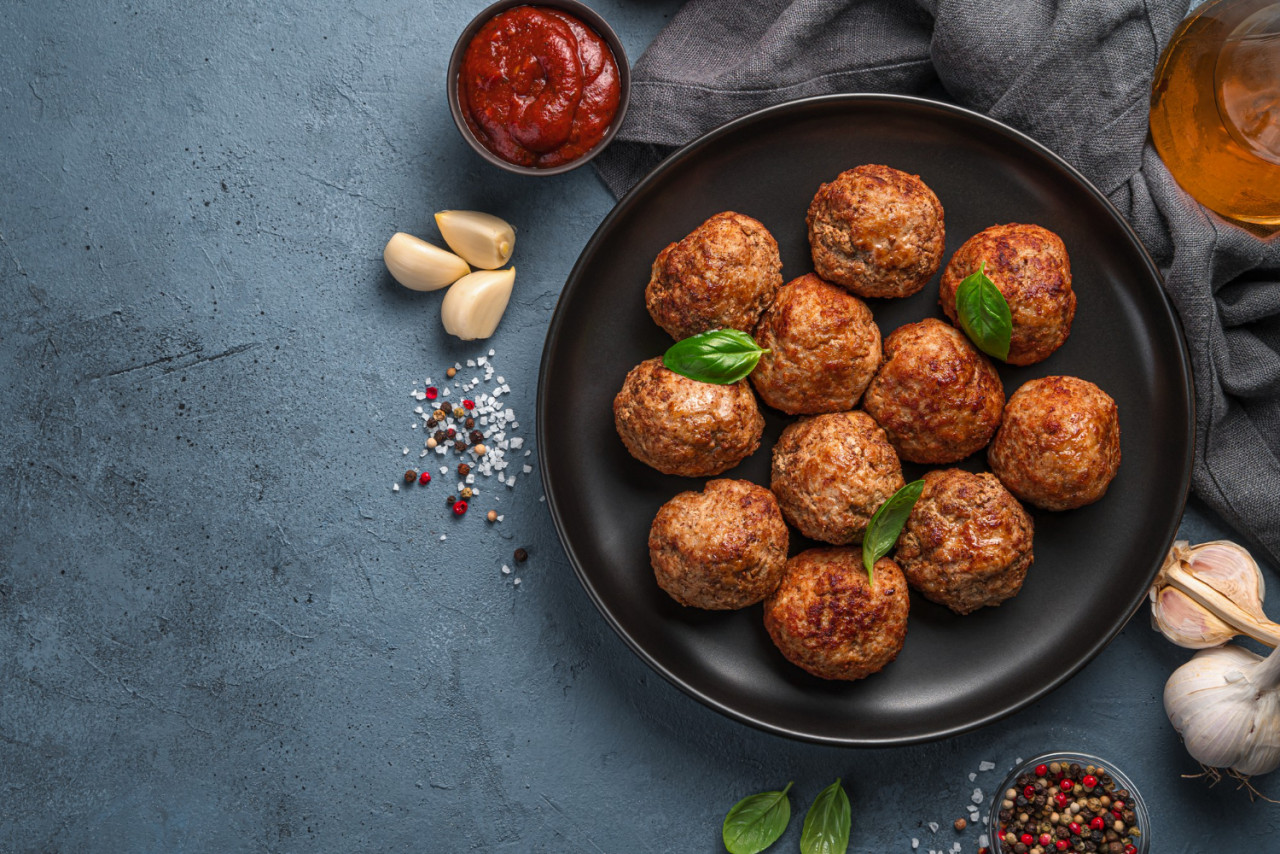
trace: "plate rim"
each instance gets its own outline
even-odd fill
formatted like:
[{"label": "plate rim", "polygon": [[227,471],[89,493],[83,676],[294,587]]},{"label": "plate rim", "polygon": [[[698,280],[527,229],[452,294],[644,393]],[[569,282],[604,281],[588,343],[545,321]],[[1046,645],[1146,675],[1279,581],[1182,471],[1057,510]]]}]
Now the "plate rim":
[{"label": "plate rim", "polygon": [[784,726],[745,713],[704,693],[663,666],[626,631],[608,608],[588,576],[567,535],[567,525],[556,498],[556,488],[550,480],[545,429],[548,401],[549,355],[565,321],[563,306],[582,283],[579,273],[616,221],[667,173],[700,150],[747,125],[769,119],[772,115],[820,105],[836,108],[866,104],[894,104],[952,114],[976,122],[1048,159],[1092,195],[1119,225],[1147,269],[1178,346],[1181,389],[1186,400],[1186,445],[1175,512],[1166,526],[1161,556],[1167,553],[1176,537],[1190,492],[1196,440],[1196,402],[1189,350],[1182,323],[1163,284],[1164,278],[1131,224],[1099,189],[1070,163],[1034,138],[998,120],[962,106],[922,97],[889,93],[838,93],[795,99],[764,107],[723,123],[672,152],[613,205],[580,252],[561,289],[543,343],[536,389],[536,439],[540,478],[556,534],[580,584],[610,627],[645,664],[689,697],[724,716],[770,734],[821,745],[870,748],[908,745],[942,740],[986,726],[1014,714],[1056,690],[1082,670],[1115,639],[1140,608],[1163,559],[1156,561],[1147,573],[1148,582],[1109,632],[1099,635],[1069,667],[1035,691],[978,718],[905,737],[831,736]]}]

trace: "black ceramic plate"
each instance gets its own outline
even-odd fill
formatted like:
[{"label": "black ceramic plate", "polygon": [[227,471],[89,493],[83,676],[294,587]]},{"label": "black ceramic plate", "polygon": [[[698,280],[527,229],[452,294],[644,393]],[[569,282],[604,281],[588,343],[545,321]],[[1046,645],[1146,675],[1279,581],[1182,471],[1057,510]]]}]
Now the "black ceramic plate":
[{"label": "black ceramic plate", "polygon": [[[1159,276],[1133,232],[1100,193],[1065,162],[1029,138],[985,117],[949,105],[898,96],[854,95],[809,99],[766,109],[727,124],[674,154],[624,198],[599,227],[572,271],[551,322],[542,359],[538,398],[538,446],[546,492],[559,536],[584,587],[608,621],[647,664],[696,699],[736,719],[782,735],[850,746],[899,744],[948,736],[1009,714],[1058,686],[1104,648],[1136,610],[1177,529],[1189,483],[1193,429],[1189,366],[1180,329],[1161,288]],[[764,631],[760,605],[732,613],[681,608],[656,586],[645,544],[652,517],[665,500],[704,481],[664,476],[630,457],[614,431],[611,402],[629,369],[672,344],[647,313],[642,295],[656,254],[716,212],[731,209],[760,219],[779,241],[786,281],[811,270],[804,219],[818,184],[863,163],[882,163],[921,176],[945,206],[947,258],[971,235],[994,223],[1040,223],[1062,236],[1070,255],[1079,305],[1070,339],[1049,360],[1027,368],[1001,367],[1007,393],[1033,378],[1066,373],[1096,382],[1119,403],[1123,462],[1104,499],[1069,513],[1034,512],[1036,560],[1018,597],[962,618],[913,594],[906,643],[897,660],[880,673],[856,683],[826,682],[785,662]],[[939,316],[936,278],[912,298],[869,302],[883,334],[924,317]],[[762,406],[768,423],[760,451],[724,475],[768,484],[770,448],[789,419]],[[983,469],[981,453],[961,465]],[[793,532],[793,552],[810,545]],[[908,481],[925,469],[907,465]]]}]

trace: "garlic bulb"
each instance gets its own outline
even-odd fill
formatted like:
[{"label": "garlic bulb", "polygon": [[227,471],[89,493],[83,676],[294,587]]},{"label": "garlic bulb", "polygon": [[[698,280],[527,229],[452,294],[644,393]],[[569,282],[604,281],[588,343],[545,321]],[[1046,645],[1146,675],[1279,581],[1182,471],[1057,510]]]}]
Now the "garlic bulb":
[{"label": "garlic bulb", "polygon": [[445,295],[441,309],[442,322],[446,331],[464,340],[486,339],[493,334],[507,307],[515,280],[515,267],[501,271],[478,271],[465,276],[454,284]]},{"label": "garlic bulb", "polygon": [[488,270],[494,270],[506,263],[514,250],[515,232],[510,224],[498,217],[483,212],[447,210],[435,213],[435,220],[442,236],[451,249],[473,266]]},{"label": "garlic bulb", "polygon": [[1239,634],[1246,634],[1273,647],[1280,644],[1280,626],[1266,618],[1262,608],[1265,592],[1265,581],[1258,566],[1247,550],[1230,541],[1216,541],[1190,547],[1185,540],[1174,544],[1149,593],[1153,623],[1171,641],[1186,648],[1199,649],[1221,645]]},{"label": "garlic bulb", "polygon": [[1201,651],[1172,674],[1165,687],[1164,706],[1174,728],[1181,734],[1190,755],[1205,765],[1233,769],[1243,775],[1267,773],[1280,765],[1280,651],[1273,651],[1265,660],[1240,646],[1229,645]]},{"label": "garlic bulb", "polygon": [[391,275],[406,288],[419,291],[430,291],[445,287],[471,272],[467,263],[456,255],[409,234],[397,231],[387,243],[383,253],[384,261]]}]

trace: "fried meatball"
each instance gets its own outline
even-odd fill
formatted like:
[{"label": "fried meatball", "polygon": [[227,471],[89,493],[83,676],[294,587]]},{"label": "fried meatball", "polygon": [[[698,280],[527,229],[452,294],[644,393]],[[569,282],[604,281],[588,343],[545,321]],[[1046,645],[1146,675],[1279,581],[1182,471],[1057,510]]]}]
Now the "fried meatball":
[{"label": "fried meatball", "polygon": [[709,481],[702,492],[686,491],[674,497],[660,508],[651,526],[648,543],[651,563],[659,586],[682,605],[708,609],[739,609],[759,602],[776,588],[787,561],[788,531],[773,494],[768,489],[744,480],[719,479]]},{"label": "fried meatball", "polygon": [[1066,510],[1089,504],[1102,497],[1117,472],[1121,458],[1118,407],[1112,398],[1091,382],[1068,376],[1054,376],[1027,382],[1012,395],[1004,411],[1004,421],[988,451],[989,465],[1007,488],[1018,497],[1047,510]]},{"label": "fried meatball", "polygon": [[722,212],[711,217],[686,237],[662,250],[654,261],[645,294],[646,305],[655,322],[677,340],[711,329],[731,328],[750,333],[782,283],[780,254],[776,240],[762,224],[753,218],[733,212]]},{"label": "fried meatball", "polygon": [[758,448],[765,423],[746,380],[729,385],[702,383],[666,369],[660,356],[643,362],[629,372],[613,404],[616,430],[632,456],[663,473],[693,477],[715,475],[731,468]]},{"label": "fried meatball", "polygon": [[771,487],[787,520],[807,537],[838,545],[860,542],[871,517],[881,504],[905,484],[899,460],[881,428],[864,412],[844,412],[819,415],[801,419],[784,430],[773,450]]},{"label": "fried meatball", "polygon": [[811,414],[852,410],[880,364],[881,336],[868,307],[858,298],[810,273],[783,286],[756,326],[755,339],[767,352],[762,356],[750,379],[766,404],[789,414]]},{"label": "fried meatball", "polygon": [[850,548],[818,548],[804,551],[787,562],[781,583],[765,603],[764,624],[775,645],[790,662],[823,679],[858,680],[879,671],[896,658],[905,641],[909,603],[906,581],[896,563],[884,557],[874,565],[874,581],[870,580],[862,564],[861,550]]},{"label": "fried meatball", "polygon": [[966,614],[985,606],[995,606],[1017,594],[1033,561],[1033,521],[1015,497],[990,473],[973,474],[956,468],[925,473],[923,491],[906,522],[894,556],[911,585],[930,600],[943,605],[960,614]]},{"label": "fried meatball", "polygon": [[883,429],[900,457],[911,462],[942,464],[960,460],[986,447],[999,425],[1005,402],[1003,387],[995,367],[961,332],[938,319],[931,318],[896,329],[884,342],[885,360],[866,391],[863,407]]},{"label": "fried meatball", "polygon": [[863,165],[842,173],[831,182],[822,185],[810,204],[806,220],[815,271],[823,278],[843,286],[862,297],[905,297],[920,291],[941,265],[945,239],[944,212],[941,203],[919,177],[882,165]]},{"label": "fried meatball", "polygon": [[941,279],[940,303],[947,316],[956,323],[956,291],[963,279],[985,266],[985,273],[1005,297],[1012,313],[1012,334],[1007,362],[1016,365],[1028,365],[1044,360],[1065,342],[1070,333],[1076,306],[1069,261],[1064,243],[1054,232],[1036,225],[1008,224],[992,226],[972,237],[954,254]]}]

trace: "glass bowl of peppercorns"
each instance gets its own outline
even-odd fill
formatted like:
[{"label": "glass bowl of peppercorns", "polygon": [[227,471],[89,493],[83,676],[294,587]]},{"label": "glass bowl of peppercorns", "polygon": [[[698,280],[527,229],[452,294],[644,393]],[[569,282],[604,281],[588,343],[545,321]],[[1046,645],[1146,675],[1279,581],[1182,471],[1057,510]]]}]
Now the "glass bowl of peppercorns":
[{"label": "glass bowl of peppercorns", "polygon": [[1130,779],[1108,762],[1084,753],[1057,752],[1041,755],[1016,766],[993,797],[989,822],[992,854],[1149,854],[1149,819],[1145,804]]}]

